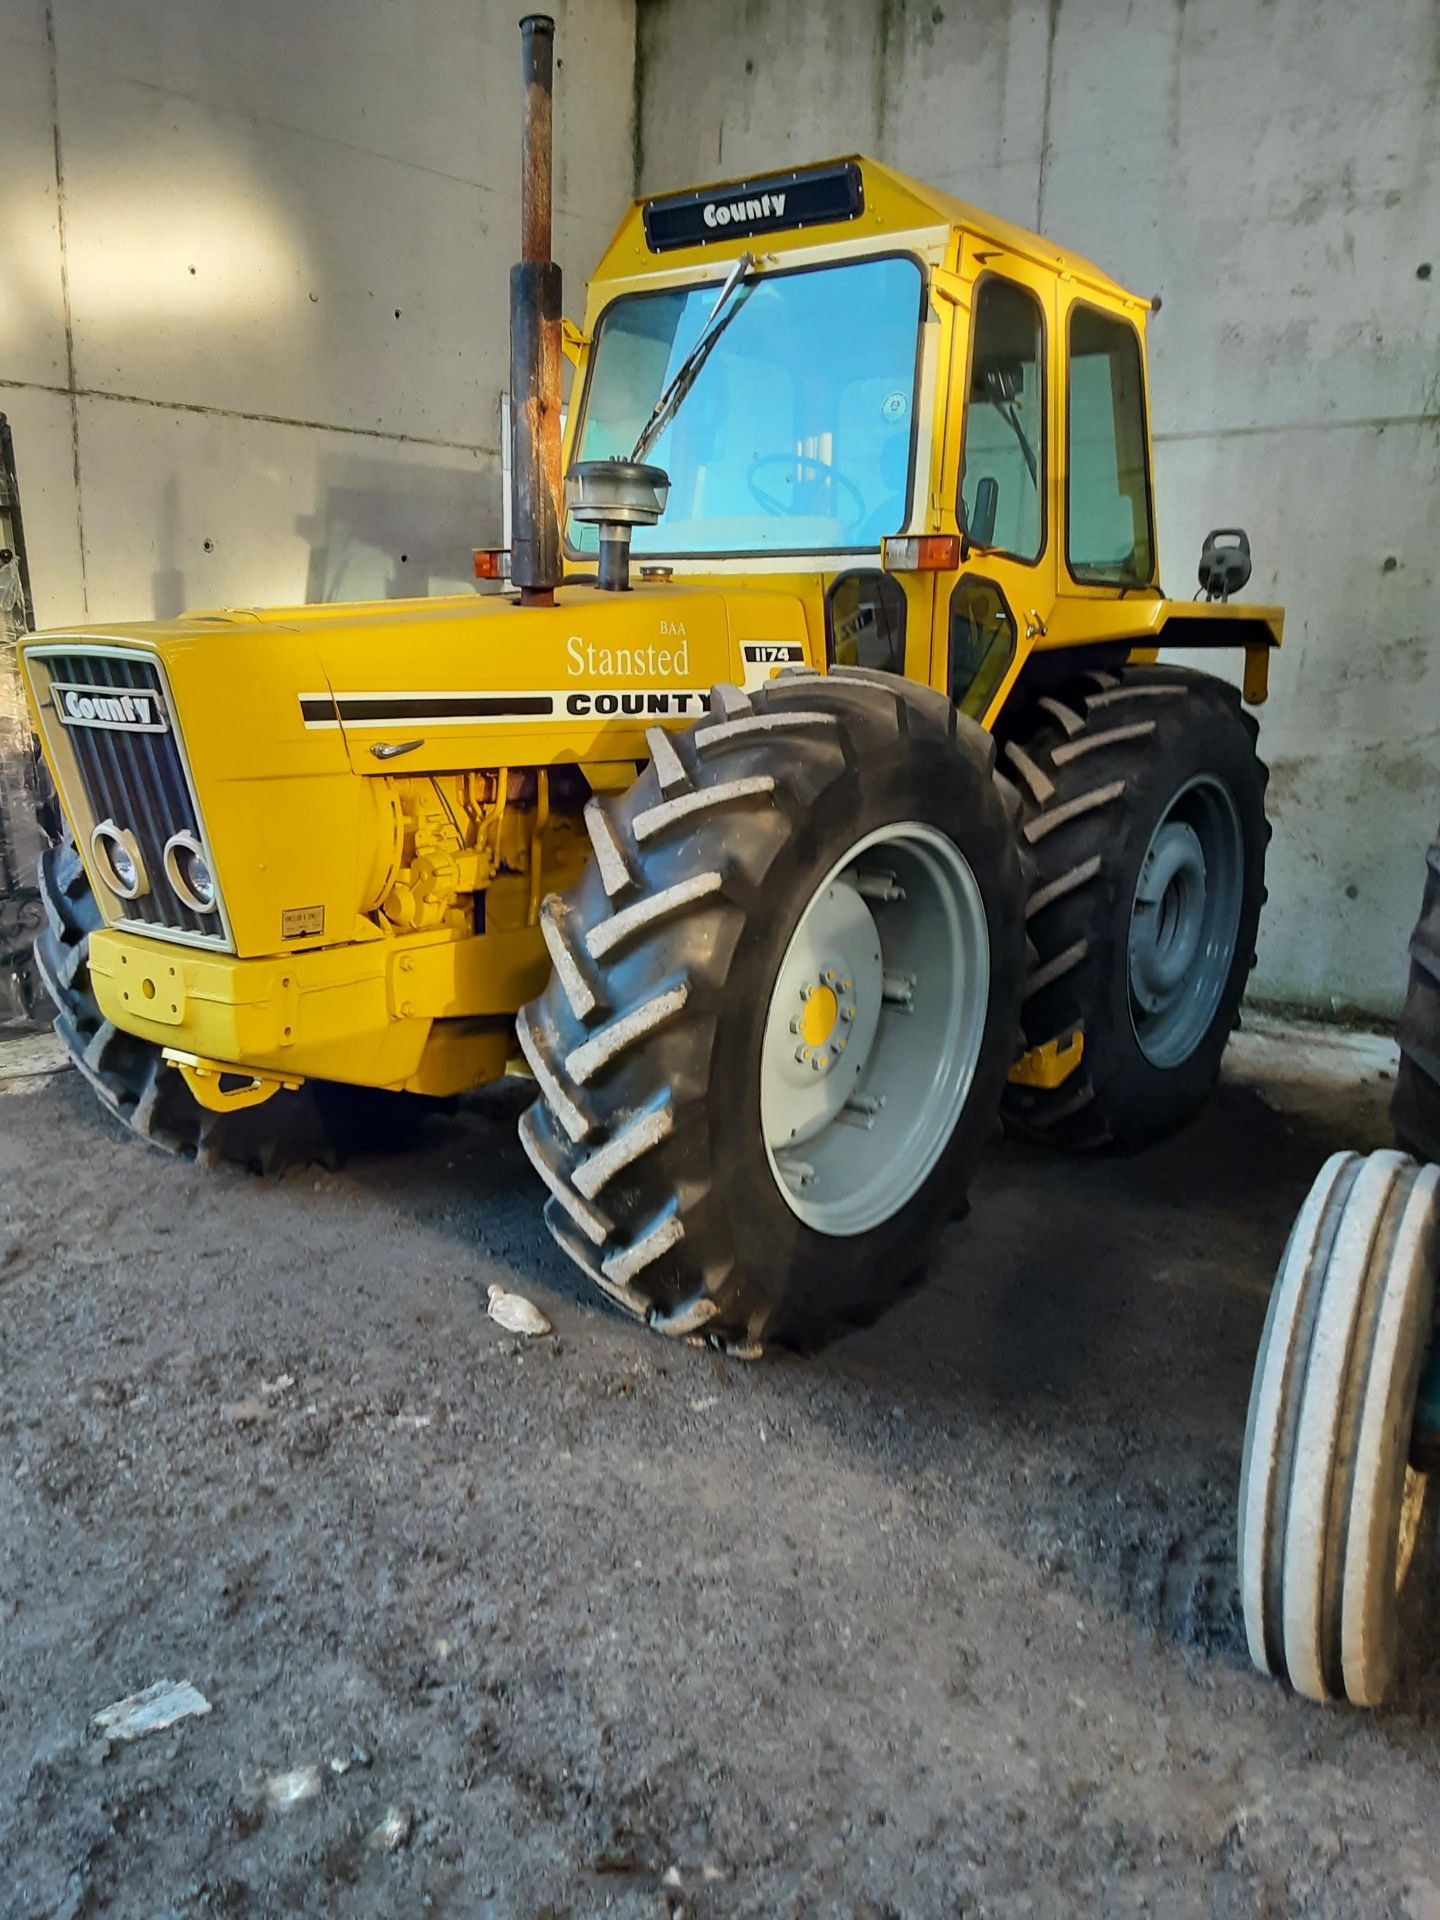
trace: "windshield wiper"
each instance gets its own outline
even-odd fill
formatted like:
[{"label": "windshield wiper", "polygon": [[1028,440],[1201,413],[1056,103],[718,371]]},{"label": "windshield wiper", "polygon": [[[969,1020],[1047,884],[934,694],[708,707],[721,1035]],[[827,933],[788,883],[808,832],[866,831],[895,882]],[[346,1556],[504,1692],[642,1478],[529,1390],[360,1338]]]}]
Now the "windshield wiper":
[{"label": "windshield wiper", "polygon": [[690,390],[714,347],[730,322],[741,309],[744,300],[731,300],[755,265],[754,258],[747,252],[739,258],[723,284],[718,297],[699,335],[659,398],[637,439],[630,457],[632,462],[642,462]]},{"label": "windshield wiper", "polygon": [[1020,420],[1015,402],[1016,387],[1013,379],[1004,371],[992,368],[984,373],[984,384],[987,397],[996,410],[1011,428],[1019,443],[1033,485],[1038,489],[1038,463],[1035,451]]}]

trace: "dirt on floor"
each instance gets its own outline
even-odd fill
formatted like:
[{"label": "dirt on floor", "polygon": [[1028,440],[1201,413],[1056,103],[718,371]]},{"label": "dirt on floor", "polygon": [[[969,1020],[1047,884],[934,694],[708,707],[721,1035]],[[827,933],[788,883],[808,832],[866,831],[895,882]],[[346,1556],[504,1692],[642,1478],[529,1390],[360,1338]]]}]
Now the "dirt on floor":
[{"label": "dirt on floor", "polygon": [[[1384,1141],[1383,1083],[1336,1084],[1282,1112],[1233,1079],[1190,1132],[1136,1160],[1063,1160],[998,1143],[924,1293],[819,1359],[743,1365],[650,1336],[588,1295],[542,1229],[537,1187],[514,1137],[524,1090],[504,1086],[395,1152],[271,1180],[174,1164],[122,1136],[67,1073],[0,1100],[0,1904],[5,1916],[137,1915],[786,1916],[1440,1914],[1440,1671],[1424,1648],[1395,1711],[1318,1711],[1249,1669],[1234,1584],[1233,1514],[1249,1379],[1271,1277],[1297,1203],[1329,1149]],[[95,1712],[160,1680],[194,1682],[213,1710],[126,1745],[95,1732]],[[487,1284],[527,1292],[555,1321],[556,1337],[525,1346],[485,1316]]]}]

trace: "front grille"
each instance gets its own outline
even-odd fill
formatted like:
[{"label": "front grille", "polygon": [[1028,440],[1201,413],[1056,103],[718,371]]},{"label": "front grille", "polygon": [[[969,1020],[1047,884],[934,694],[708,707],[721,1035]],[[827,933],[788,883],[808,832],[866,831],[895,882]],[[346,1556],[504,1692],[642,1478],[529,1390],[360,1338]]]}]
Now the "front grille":
[{"label": "front grille", "polygon": [[[135,835],[149,881],[149,891],[136,900],[123,900],[106,889],[100,897],[110,921],[223,948],[229,946],[222,910],[202,915],[176,894],[164,870],[164,848],[173,835],[184,830],[204,844],[204,836],[176,730],[177,722],[158,663],[148,656],[120,652],[46,651],[30,654],[49,742],[61,774],[62,792],[78,832],[84,839],[95,826],[107,820]],[[61,722],[53,698],[43,698],[45,678],[50,687],[82,687],[115,694],[145,693],[158,701],[169,722],[164,731],[135,731]],[[77,806],[67,775],[72,771],[83,791],[84,807]]]}]

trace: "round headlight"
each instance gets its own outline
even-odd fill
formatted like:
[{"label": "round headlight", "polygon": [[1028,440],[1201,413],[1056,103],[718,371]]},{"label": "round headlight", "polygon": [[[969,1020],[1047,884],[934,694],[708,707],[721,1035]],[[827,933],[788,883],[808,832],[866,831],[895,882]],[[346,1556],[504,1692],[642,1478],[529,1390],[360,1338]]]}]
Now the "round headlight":
[{"label": "round headlight", "polygon": [[214,912],[218,902],[218,890],[206,854],[195,836],[187,832],[175,834],[167,843],[164,852],[165,873],[173,890],[183,903],[200,913]]},{"label": "round headlight", "polygon": [[96,827],[91,836],[91,849],[106,886],[119,897],[126,900],[138,899],[149,892],[149,881],[135,836],[127,830],[120,829],[113,820],[106,820]]}]

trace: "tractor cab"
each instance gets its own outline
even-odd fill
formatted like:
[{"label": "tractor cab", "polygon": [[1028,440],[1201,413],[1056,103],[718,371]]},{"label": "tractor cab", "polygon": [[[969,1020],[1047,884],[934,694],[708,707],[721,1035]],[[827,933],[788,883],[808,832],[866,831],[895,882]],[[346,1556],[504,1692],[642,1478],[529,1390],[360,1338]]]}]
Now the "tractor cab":
[{"label": "tractor cab", "polygon": [[[643,457],[669,481],[663,511],[632,527],[630,546],[644,582],[700,576],[733,587],[748,577],[801,596],[815,645],[828,661],[901,673],[948,693],[964,711],[989,724],[998,715],[1032,651],[1094,647],[1097,665],[1160,645],[1244,647],[1251,698],[1263,698],[1268,653],[1280,635],[1278,612],[1167,601],[1158,581],[1144,335],[1151,306],[1082,258],[866,158],[849,157],[808,169],[647,199],[632,206],[590,284],[584,329],[566,337],[577,375],[566,459],[572,472]],[[598,566],[604,536],[573,485],[563,535],[567,572]]]}]

